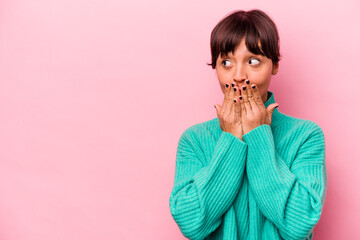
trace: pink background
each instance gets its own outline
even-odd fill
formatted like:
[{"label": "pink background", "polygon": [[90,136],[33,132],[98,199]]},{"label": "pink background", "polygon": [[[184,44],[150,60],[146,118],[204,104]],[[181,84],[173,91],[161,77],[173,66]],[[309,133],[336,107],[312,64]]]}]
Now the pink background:
[{"label": "pink background", "polygon": [[359,46],[360,30],[359,0],[328,1],[164,1],[130,1],[40,0],[36,1],[2,0],[0,6],[0,239],[10,240],[147,239],[184,239],[170,213],[169,198],[174,179],[176,150],[179,137],[187,127],[217,117],[213,104],[222,102],[223,97],[214,70],[205,64],[210,62],[209,34],[218,21],[231,11],[239,9],[249,10],[256,8],[264,10],[276,23],[280,36],[282,57],[278,74],[273,77],[269,90],[274,92],[281,112],[318,123],[325,132],[328,188],[324,212],[315,230],[314,239],[360,239],[360,188],[359,103],[356,98],[360,84]]}]

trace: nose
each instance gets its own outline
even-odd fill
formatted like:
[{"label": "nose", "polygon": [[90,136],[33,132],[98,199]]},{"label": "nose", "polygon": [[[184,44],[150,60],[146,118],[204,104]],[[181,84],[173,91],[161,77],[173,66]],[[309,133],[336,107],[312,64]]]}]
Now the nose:
[{"label": "nose", "polygon": [[236,66],[233,77],[233,80],[238,84],[242,83],[243,82],[247,79],[248,79],[247,72],[246,73],[246,68],[243,66],[237,65],[239,66]]}]

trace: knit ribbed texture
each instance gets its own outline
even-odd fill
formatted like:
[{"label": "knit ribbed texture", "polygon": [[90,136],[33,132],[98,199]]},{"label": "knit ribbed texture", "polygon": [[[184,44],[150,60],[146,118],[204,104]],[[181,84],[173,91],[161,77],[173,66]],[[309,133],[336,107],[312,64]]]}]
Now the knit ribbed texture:
[{"label": "knit ribbed texture", "polygon": [[[272,118],[272,125],[261,125],[244,135],[242,140],[227,132],[221,130],[218,118],[189,127],[184,131],[179,140],[176,156],[176,164],[174,184],[169,201],[170,211],[182,234],[189,239],[223,239],[227,240],[248,239],[254,240],[261,239],[313,239],[313,230],[320,218],[325,200],[327,184],[325,153],[325,141],[322,129],[315,123],[309,120],[295,118],[284,114],[275,109]],[[268,99],[265,104],[266,107],[275,101],[273,92],[268,91]]]}]

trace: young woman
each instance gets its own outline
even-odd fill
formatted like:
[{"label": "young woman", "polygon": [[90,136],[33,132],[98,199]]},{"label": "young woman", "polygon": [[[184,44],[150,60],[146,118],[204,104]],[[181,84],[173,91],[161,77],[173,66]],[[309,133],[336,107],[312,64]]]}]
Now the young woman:
[{"label": "young woman", "polygon": [[190,239],[312,239],[314,228],[320,218],[324,206],[327,184],[325,156],[325,141],[322,129],[314,122],[289,116],[278,111],[273,92],[268,91],[271,75],[277,74],[280,57],[278,32],[274,23],[263,11],[255,9],[250,11],[235,11],[224,18],[216,25],[211,34],[211,49],[212,61],[210,65],[215,69],[224,97],[222,105],[216,104],[217,118],[187,128],[180,137],[176,157],[175,179],[169,202],[171,214],[184,236]]}]

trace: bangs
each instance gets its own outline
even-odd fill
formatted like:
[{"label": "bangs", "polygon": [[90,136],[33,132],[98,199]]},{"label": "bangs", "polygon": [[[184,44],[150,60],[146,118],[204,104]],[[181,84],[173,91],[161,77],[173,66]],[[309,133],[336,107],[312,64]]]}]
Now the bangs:
[{"label": "bangs", "polygon": [[254,25],[246,18],[241,18],[224,28],[220,30],[217,34],[217,39],[214,39],[214,49],[216,49],[215,55],[218,56],[225,57],[230,51],[234,55],[235,48],[239,45],[241,41],[245,38],[245,43],[248,50],[254,54],[258,54],[265,55],[261,49],[259,45],[259,35]]}]

